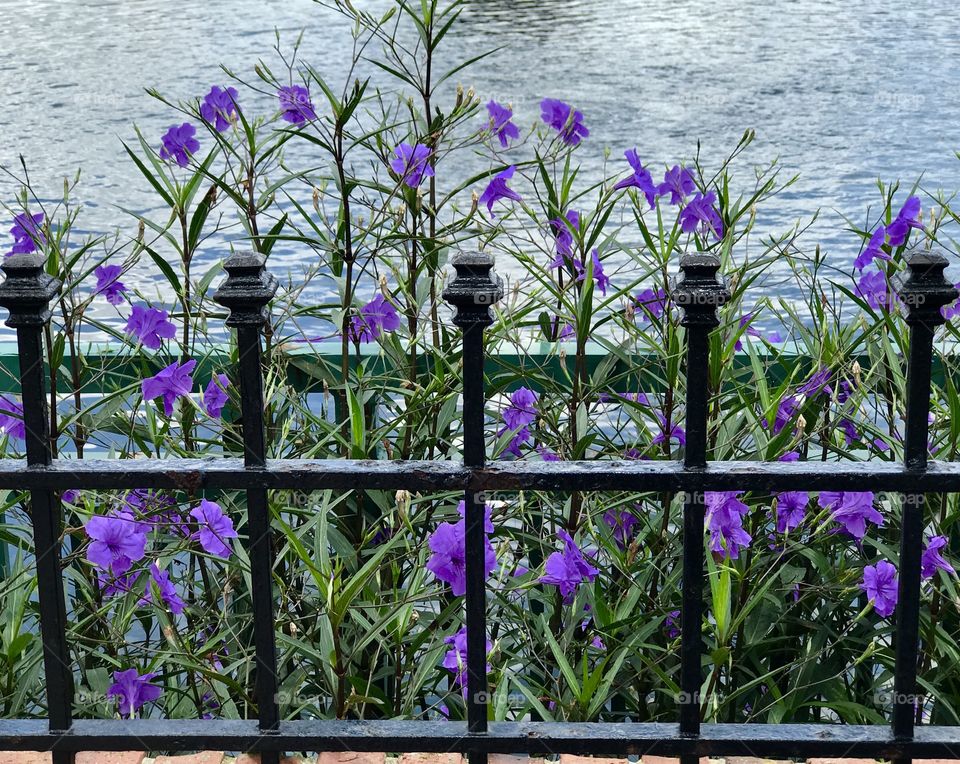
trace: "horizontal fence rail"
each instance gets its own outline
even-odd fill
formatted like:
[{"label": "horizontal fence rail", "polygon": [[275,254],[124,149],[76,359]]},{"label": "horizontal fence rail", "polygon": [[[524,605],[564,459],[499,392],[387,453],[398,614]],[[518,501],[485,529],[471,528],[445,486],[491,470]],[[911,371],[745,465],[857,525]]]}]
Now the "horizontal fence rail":
[{"label": "horizontal fence rail", "polygon": [[[456,277],[443,294],[456,309],[454,322],[463,332],[463,461],[267,460],[265,448],[261,335],[276,286],[259,254],[233,255],[224,265],[227,277],[213,298],[230,311],[225,324],[236,330],[244,458],[157,459],[103,460],[53,460],[50,447],[42,337],[60,284],[44,272],[41,258],[17,254],[4,260],[0,304],[9,310],[8,326],[17,330],[17,372],[26,428],[26,460],[0,460],[0,489],[28,491],[34,532],[48,720],[0,720],[0,750],[51,750],[55,764],[72,764],[75,752],[87,750],[244,750],[262,753],[262,764],[277,764],[281,752],[318,750],[462,752],[472,764],[483,764],[490,753],[562,753],[678,756],[687,764],[704,756],[877,757],[895,759],[960,757],[960,727],[922,726],[914,730],[912,698],[916,688],[923,509],[922,493],[960,492],[960,463],[926,463],[934,330],[944,322],[939,310],[958,296],[944,277],[946,258],[927,252],[910,257],[907,277],[896,284],[911,331],[904,462],[709,462],[707,431],[709,337],[719,323],[717,310],[729,297],[714,256],[684,256],[671,297],[682,310],[686,330],[687,442],[683,462],[601,461],[485,463],[484,372],[492,361],[484,352],[484,329],[492,323],[490,307],[502,297],[502,285],[486,255],[462,254],[454,258]],[[704,491],[825,490],[888,490],[904,494],[899,601],[894,639],[896,659],[891,725],[705,724],[700,721],[703,654]],[[679,723],[489,722],[487,717],[486,620],[484,506],[492,491],[648,491],[680,493],[684,499]],[[466,535],[467,722],[281,720],[278,713],[270,525],[266,499],[268,489],[353,490],[396,489],[464,492]],[[60,553],[62,522],[59,492],[69,489],[149,488],[191,491],[232,488],[246,491],[254,621],[256,720],[73,720],[73,691]]]}]

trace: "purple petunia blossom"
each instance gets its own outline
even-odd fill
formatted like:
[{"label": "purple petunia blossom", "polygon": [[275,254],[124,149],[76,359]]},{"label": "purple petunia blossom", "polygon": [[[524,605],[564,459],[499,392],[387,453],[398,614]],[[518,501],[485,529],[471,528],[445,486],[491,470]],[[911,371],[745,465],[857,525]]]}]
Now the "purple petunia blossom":
[{"label": "purple petunia blossom", "polygon": [[576,210],[570,210],[563,216],[548,221],[555,236],[557,257],[551,262],[551,267],[558,268],[564,266],[564,258],[571,258],[573,253],[574,237],[573,231],[579,231],[580,215]]},{"label": "purple petunia blossom", "polygon": [[419,143],[413,146],[406,143],[402,143],[394,149],[394,157],[390,162],[390,167],[408,187],[415,189],[419,187],[425,177],[434,177],[435,172],[429,161],[433,154],[431,149]]},{"label": "purple petunia blossom", "polygon": [[[941,313],[944,319],[948,320],[957,316],[960,316],[960,299],[957,299],[952,303],[941,308]],[[960,283],[954,284],[954,288],[960,290]]]},{"label": "purple petunia blossom", "polygon": [[743,347],[742,336],[751,336],[759,338],[763,338],[761,332],[750,325],[750,323],[756,315],[753,313],[749,313],[742,316],[739,321],[739,328],[744,330],[742,335],[735,341],[735,351],[742,351]]},{"label": "purple petunia blossom", "polygon": [[660,432],[651,440],[651,445],[655,446],[671,442],[675,439],[681,447],[686,445],[686,434],[684,428],[675,422],[671,423],[669,435],[667,432],[667,423],[665,417],[659,412],[654,411],[654,415],[660,426]]},{"label": "purple petunia blossom", "polygon": [[152,377],[143,380],[141,384],[144,400],[151,400],[162,396],[162,402],[164,413],[168,416],[172,415],[174,402],[181,396],[189,396],[193,387],[193,382],[191,374],[197,362],[192,359],[181,365],[175,361]]},{"label": "purple petunia blossom", "polygon": [[635,529],[641,523],[631,510],[622,510],[608,509],[603,516],[604,522],[612,529],[614,538],[618,546],[622,549],[626,547],[633,535]]},{"label": "purple petunia blossom", "polygon": [[139,305],[134,305],[125,327],[126,333],[134,335],[145,347],[155,350],[160,348],[162,339],[172,339],[176,334],[176,328],[168,319],[168,312]]},{"label": "purple petunia blossom", "polygon": [[[785,396],[779,403],[775,415],[773,427],[774,434],[779,434],[793,418],[799,410],[799,400],[794,396]],[[765,428],[768,426],[766,418],[762,423]]]},{"label": "purple petunia blossom", "polygon": [[113,674],[114,682],[107,691],[107,696],[116,698],[119,704],[119,712],[121,717],[132,718],[137,710],[147,703],[157,700],[162,695],[162,688],[149,683],[158,675],[152,672],[140,676],[136,669],[131,668],[125,671],[118,671]]},{"label": "purple petunia blossom", "polygon": [[663,315],[666,308],[667,294],[663,288],[658,287],[655,289],[648,288],[637,294],[634,299],[637,307],[642,309],[642,315],[646,321],[651,317],[658,318]]},{"label": "purple petunia blossom", "polygon": [[889,244],[893,247],[898,247],[904,244],[911,228],[924,229],[920,219],[921,211],[921,203],[919,197],[911,196],[905,202],[894,221],[885,229]]},{"label": "purple petunia blossom", "polygon": [[65,503],[76,504],[80,497],[80,492],[75,489],[68,489],[61,494],[61,500]]},{"label": "purple petunia blossom", "polygon": [[781,533],[786,533],[798,527],[803,521],[809,500],[809,494],[804,491],[791,491],[777,494],[776,521],[776,530]]},{"label": "purple petunia blossom", "polygon": [[103,597],[111,597],[131,593],[134,587],[141,576],[142,570],[133,570],[119,576],[114,576],[110,572],[97,567],[97,578]]},{"label": "purple petunia blossom", "polygon": [[696,192],[696,187],[693,174],[689,169],[676,165],[665,172],[663,183],[658,186],[657,191],[658,195],[665,196],[668,192],[670,196],[669,204],[674,205],[682,204],[688,194]]},{"label": "purple petunia blossom", "polygon": [[192,124],[183,122],[180,126],[172,125],[162,137],[162,146],[159,153],[161,159],[174,161],[181,167],[187,167],[191,156],[199,150],[201,144],[195,137],[196,130]]},{"label": "purple petunia blossom", "polygon": [[6,255],[23,254],[28,254],[36,251],[38,244],[42,246],[46,243],[46,239],[41,228],[45,219],[43,213],[31,214],[24,212],[15,215],[13,225],[10,229],[10,233],[13,237],[14,243],[12,248]]},{"label": "purple petunia blossom", "polygon": [[160,602],[166,605],[170,612],[176,615],[182,614],[186,608],[186,604],[179,595],[174,584],[170,580],[169,572],[160,568],[154,563],[151,567],[151,575],[153,583],[156,585],[156,592],[152,587],[148,586],[148,590],[154,598],[157,592],[160,597]]},{"label": "purple petunia blossom", "polygon": [[[466,586],[466,541],[465,504],[462,500],[457,507],[463,519],[455,523],[440,523],[429,539],[428,544],[432,554],[426,564],[426,568],[440,580],[450,585],[453,596],[464,596]],[[485,537],[484,577],[489,576],[497,566],[496,553],[489,539]],[[485,505],[484,524],[485,535],[493,532],[490,507]]]},{"label": "purple petunia blossom", "polygon": [[876,259],[889,260],[890,258],[881,248],[884,242],[885,232],[883,227],[879,227],[872,235],[867,245],[854,262],[855,269],[862,270]]},{"label": "purple petunia blossom", "polygon": [[626,151],[624,155],[633,171],[632,175],[620,181],[613,186],[617,190],[634,187],[643,192],[651,209],[655,206],[657,190],[649,170],[644,168],[635,148]]},{"label": "purple petunia blossom", "polygon": [[489,127],[492,132],[499,140],[502,147],[506,148],[511,139],[516,139],[520,137],[520,132],[518,127],[512,123],[513,111],[509,108],[491,100],[486,106],[489,116]]},{"label": "purple petunia blossom", "polygon": [[538,400],[538,394],[526,387],[521,387],[512,393],[510,397],[510,404],[502,413],[502,417],[508,429],[515,430],[531,423],[535,420],[537,412],[536,407]]},{"label": "purple petunia blossom", "polygon": [[203,407],[207,414],[212,417],[220,417],[224,406],[230,398],[225,390],[229,387],[229,379],[226,374],[220,373],[211,378],[203,393]]},{"label": "purple petunia blossom", "polygon": [[360,309],[360,315],[352,316],[349,330],[351,339],[358,342],[369,343],[379,338],[382,333],[396,331],[400,326],[401,320],[393,304],[382,295],[378,293],[374,298]]},{"label": "purple petunia blossom", "polygon": [[723,237],[724,229],[723,222],[719,214],[714,207],[716,200],[716,192],[712,190],[705,195],[699,192],[683,207],[679,218],[682,230],[686,233],[698,231],[705,236],[709,231],[713,232],[715,238],[719,239]]},{"label": "purple petunia blossom", "polygon": [[877,614],[885,618],[893,614],[897,604],[898,596],[898,585],[897,570],[895,566],[887,561],[882,560],[877,562],[876,566],[865,566],[861,588],[865,591]]},{"label": "purple petunia blossom", "polygon": [[125,285],[118,280],[123,271],[122,266],[116,265],[101,265],[96,268],[94,272],[97,279],[95,294],[103,294],[109,303],[116,306],[120,304],[124,301],[123,294],[127,289]]},{"label": "purple petunia blossom", "polygon": [[664,623],[668,638],[673,639],[681,635],[679,627],[680,623],[680,610],[673,610],[668,613]]},{"label": "purple petunia blossom", "polygon": [[21,403],[5,395],[0,394],[0,431],[16,439],[25,440],[26,433],[23,408]]},{"label": "purple petunia blossom", "polygon": [[489,214],[493,217],[497,217],[493,211],[493,206],[498,200],[505,199],[509,199],[515,201],[521,201],[521,195],[507,186],[507,182],[514,174],[515,170],[515,166],[510,166],[495,176],[490,182],[479,198],[479,204],[486,204]]},{"label": "purple petunia blossom", "polygon": [[85,525],[85,533],[91,540],[87,550],[87,560],[116,576],[121,576],[129,571],[133,563],[144,557],[149,526],[136,520],[131,512],[125,511],[115,511],[107,515],[92,517]]},{"label": "purple petunia blossom", "polygon": [[832,373],[828,367],[821,366],[812,376],[797,388],[797,392],[809,398],[819,395],[821,392],[832,393],[830,382],[832,378]]},{"label": "purple petunia blossom", "polygon": [[749,510],[748,506],[739,500],[742,491],[729,491],[725,492],[706,492],[705,497],[707,526],[711,534],[710,550],[730,559],[738,559],[740,549],[748,546],[752,539],[748,532],[742,527],[742,520]]},{"label": "purple petunia blossom", "polygon": [[[442,664],[444,668],[455,672],[454,685],[462,687],[465,695],[467,689],[466,685],[467,679],[467,634],[466,627],[462,627],[455,635],[447,636],[443,642],[453,646],[445,655]],[[486,652],[489,656],[493,646],[489,639],[486,639]],[[491,669],[489,662],[485,668],[488,673]]]},{"label": "purple petunia blossom", "polygon": [[849,418],[841,418],[838,424],[839,429],[843,431],[846,447],[850,447],[859,440],[859,433],[854,423]]},{"label": "purple petunia blossom", "polygon": [[318,119],[310,98],[309,89],[300,85],[283,86],[277,91],[281,112],[282,119],[292,124],[301,125],[309,121]]},{"label": "purple petunia blossom", "polygon": [[937,570],[942,570],[953,575],[956,571],[951,564],[941,555],[940,550],[944,548],[948,545],[948,540],[946,536],[934,536],[928,542],[922,554],[921,562],[922,578],[927,579],[931,578],[935,575]]},{"label": "purple petunia blossom", "polygon": [[564,529],[557,529],[557,536],[564,542],[564,550],[553,552],[548,558],[545,564],[543,576],[538,580],[542,583],[557,586],[565,601],[569,601],[573,596],[579,584],[585,582],[592,582],[600,571],[588,563],[582,552],[573,539]]},{"label": "purple petunia blossom", "polygon": [[870,522],[882,527],[884,520],[882,514],[873,507],[874,497],[873,492],[843,492],[821,491],[818,500],[819,506],[830,511],[834,520],[843,526],[845,531],[858,540],[862,540],[866,533],[866,523]]},{"label": "purple petunia blossom", "polygon": [[228,129],[237,115],[237,105],[236,101],[238,93],[234,86],[223,89],[218,86],[212,86],[201,105],[199,110],[201,118],[206,122],[212,125],[217,132],[223,132]]},{"label": "purple petunia blossom", "polygon": [[589,131],[583,123],[583,116],[581,112],[573,109],[570,105],[555,99],[546,98],[541,101],[541,117],[546,124],[558,131],[563,142],[569,146],[576,146],[585,138],[589,136]]},{"label": "purple petunia blossom", "polygon": [[893,300],[888,290],[886,275],[880,271],[872,271],[863,274],[858,281],[856,287],[856,294],[864,299],[870,307],[876,310],[891,308]]},{"label": "purple petunia blossom", "polygon": [[[599,258],[598,249],[593,249],[591,257],[594,283],[604,296],[610,283],[610,279],[605,273],[603,269],[602,263]],[[578,259],[574,261],[574,266],[577,273],[577,281],[582,283],[586,278],[586,268]]]},{"label": "purple petunia blossom", "polygon": [[207,553],[229,559],[232,551],[226,540],[232,538],[236,538],[238,535],[229,516],[225,515],[218,503],[202,499],[200,505],[191,510],[190,515],[199,523],[199,528],[192,536]]}]

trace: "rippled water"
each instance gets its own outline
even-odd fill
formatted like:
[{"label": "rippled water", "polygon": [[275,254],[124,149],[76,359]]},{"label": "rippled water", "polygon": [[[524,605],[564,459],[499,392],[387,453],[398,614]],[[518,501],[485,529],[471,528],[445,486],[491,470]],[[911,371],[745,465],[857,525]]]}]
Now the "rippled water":
[{"label": "rippled water", "polygon": [[[534,122],[542,96],[559,96],[578,106],[591,130],[588,149],[580,153],[588,177],[596,177],[608,146],[617,160],[625,147],[637,146],[644,160],[659,164],[691,158],[699,142],[705,162],[716,165],[734,146],[746,127],[755,128],[758,138],[745,161],[759,164],[779,156],[786,169],[801,173],[800,182],[760,215],[760,230],[779,231],[821,207],[825,210],[810,242],[819,241],[836,264],[845,265],[859,245],[843,228],[842,215],[864,222],[868,205],[877,205],[875,178],[913,180],[923,172],[925,188],[960,189],[960,88],[960,36],[950,3],[876,1],[861,3],[822,0],[766,2],[666,0],[478,0],[468,7],[447,55],[504,45],[506,50],[476,65],[464,80],[484,96],[512,102],[521,123]],[[83,167],[84,228],[99,232],[121,225],[130,234],[136,227],[117,207],[148,212],[156,202],[121,150],[120,139],[131,139],[134,120],[148,136],[159,136],[173,117],[142,90],[153,85],[172,98],[194,98],[222,79],[220,62],[247,76],[259,56],[270,60],[276,27],[288,42],[304,28],[303,56],[335,81],[347,58],[349,40],[344,22],[335,14],[306,0],[208,0],[200,2],[1,0],[5,51],[0,63],[0,162],[11,166],[22,152],[37,186],[55,194],[63,175]],[[314,254],[293,248],[274,260],[274,269],[314,263]],[[0,197],[10,202],[15,186],[2,178]],[[212,261],[224,254],[222,245],[209,247],[202,257]]]}]

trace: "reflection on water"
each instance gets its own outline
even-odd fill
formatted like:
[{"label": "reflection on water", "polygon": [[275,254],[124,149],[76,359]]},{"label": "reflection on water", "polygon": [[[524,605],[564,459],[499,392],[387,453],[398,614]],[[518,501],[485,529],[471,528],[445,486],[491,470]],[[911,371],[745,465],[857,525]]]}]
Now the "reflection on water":
[{"label": "reflection on water", "polygon": [[[719,162],[748,126],[756,129],[758,140],[745,159],[759,163],[779,156],[788,170],[801,172],[801,181],[759,217],[760,230],[781,231],[822,205],[825,212],[814,233],[833,262],[846,268],[857,241],[844,230],[843,216],[863,222],[868,205],[876,205],[875,178],[914,180],[924,170],[928,187],[960,188],[960,164],[953,154],[960,144],[960,35],[948,20],[954,9],[945,3],[905,4],[889,0],[855,3],[831,0],[750,4],[737,1],[649,0],[478,0],[468,6],[447,56],[502,45],[505,49],[479,63],[465,80],[485,96],[512,102],[522,124],[537,120],[539,99],[549,95],[572,101],[584,114],[592,135],[581,156],[587,181],[599,174],[607,146],[617,161],[625,148],[637,146],[643,160],[662,166],[691,157],[699,143],[707,165]],[[175,5],[132,0],[70,2],[2,0],[6,54],[1,60],[0,162],[11,164],[23,152],[36,180],[52,190],[79,165],[86,173],[81,192],[89,207],[82,220],[87,228],[99,232],[120,224],[129,232],[136,228],[116,207],[145,211],[155,205],[146,185],[120,151],[119,138],[130,139],[133,121],[155,137],[176,118],[142,92],[154,85],[173,98],[196,97],[221,80],[220,63],[247,75],[259,57],[269,58],[276,27],[288,42],[305,27],[303,55],[334,81],[345,71],[349,41],[346,25],[336,15],[307,0],[186,0]],[[294,275],[314,262],[314,253],[288,248],[281,257]],[[203,252],[210,263],[222,256],[222,243]],[[14,187],[3,179],[0,195],[10,201]],[[144,269],[139,286],[147,280],[161,277]],[[364,7],[383,8],[390,0],[377,0]]]}]

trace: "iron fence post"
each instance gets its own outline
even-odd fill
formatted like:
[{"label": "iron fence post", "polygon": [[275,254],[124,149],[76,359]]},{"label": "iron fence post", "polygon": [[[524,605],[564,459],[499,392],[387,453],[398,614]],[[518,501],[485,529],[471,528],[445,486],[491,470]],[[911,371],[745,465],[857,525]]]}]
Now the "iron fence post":
[{"label": "iron fence post", "polygon": [[[461,253],[454,257],[452,264],[456,272],[455,278],[444,291],[443,298],[455,308],[453,323],[463,330],[463,387],[464,465],[473,470],[482,469],[485,463],[484,404],[484,330],[493,323],[490,307],[502,297],[502,280],[492,271],[493,261],[489,256],[478,253]],[[485,733],[487,729],[488,689],[486,666],[486,587],[484,566],[485,558],[485,499],[468,489],[465,493],[465,529],[466,583],[465,598],[467,641],[467,719],[469,733]],[[469,764],[486,764],[487,753],[471,749],[468,755]]]},{"label": "iron fence post", "polygon": [[[933,341],[936,328],[945,322],[940,309],[957,298],[958,292],[943,275],[948,262],[944,256],[933,252],[922,252],[909,256],[907,274],[895,276],[893,285],[902,305],[910,332],[907,379],[904,450],[904,465],[909,470],[923,472],[927,467],[928,443],[928,417],[930,405]],[[903,494],[898,597],[895,637],[895,666],[892,726],[894,736],[899,739],[913,738],[916,709],[916,681],[919,645],[919,610],[925,495],[921,493]],[[898,762],[910,762],[902,757]]]},{"label": "iron fence post", "polygon": [[[709,391],[709,350],[710,334],[719,324],[717,311],[731,296],[719,274],[720,260],[712,255],[696,254],[683,256],[680,261],[681,279],[673,285],[671,298],[683,311],[681,323],[686,329],[687,349],[686,362],[686,442],[684,461],[687,468],[706,468]],[[696,737],[700,732],[700,705],[702,637],[704,556],[704,496],[699,492],[686,492],[684,497],[681,632],[681,671],[680,734]],[[683,764],[695,764],[697,756],[682,757]]]},{"label": "iron fence post", "polygon": [[[27,467],[42,467],[52,464],[52,451],[45,381],[42,334],[51,316],[50,301],[60,292],[61,282],[45,272],[45,259],[38,254],[20,254],[7,257],[0,266],[6,277],[0,288],[0,305],[9,310],[6,326],[16,329],[19,361]],[[31,493],[31,511],[36,559],[40,622],[50,731],[66,732],[72,725],[73,680],[66,634],[67,623],[60,548],[62,528],[61,505],[58,494],[49,489],[33,489]],[[69,752],[58,751],[53,754],[54,764],[73,764],[74,756]]]},{"label": "iron fence post", "polygon": [[[231,311],[225,323],[237,331],[242,433],[245,467],[254,470],[264,467],[266,460],[261,334],[269,319],[269,303],[278,288],[276,277],[266,271],[264,255],[247,252],[234,254],[223,263],[227,276],[214,296],[214,300]],[[273,587],[273,547],[267,491],[264,486],[246,489],[256,664],[255,687],[260,731],[266,734],[277,733],[279,726],[278,688]],[[264,751],[261,755],[262,764],[279,764],[279,752]]]}]

